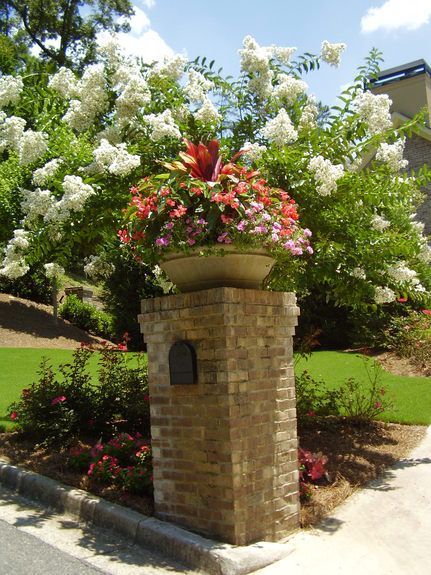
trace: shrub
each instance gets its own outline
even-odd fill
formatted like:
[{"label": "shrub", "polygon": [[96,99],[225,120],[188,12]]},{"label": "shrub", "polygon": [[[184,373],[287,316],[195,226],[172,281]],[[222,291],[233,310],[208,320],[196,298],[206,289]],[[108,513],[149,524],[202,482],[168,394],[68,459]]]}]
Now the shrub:
[{"label": "shrub", "polygon": [[395,351],[399,356],[409,358],[416,365],[420,368],[425,370],[426,375],[431,376],[431,311],[426,309],[418,311],[410,311],[408,315],[392,318],[389,327],[384,333],[386,346],[391,350]]},{"label": "shrub", "polygon": [[52,286],[50,280],[46,278],[40,266],[33,266],[25,276],[15,279],[9,279],[0,274],[0,292],[9,294],[18,297],[31,300],[36,302],[50,305],[52,302]]},{"label": "shrub", "polygon": [[152,468],[151,447],[148,441],[144,439],[140,433],[133,435],[126,433],[120,433],[113,437],[105,444],[98,442],[91,448],[74,448],[70,450],[69,459],[70,466],[81,471],[86,470],[89,477],[96,481],[108,484],[114,484],[127,491],[135,493],[143,493],[151,489],[152,483]]},{"label": "shrub", "polygon": [[100,352],[97,382],[92,381],[88,368],[88,363],[93,350],[85,347],[77,349],[70,364],[62,364],[56,374],[45,358],[41,364],[38,380],[22,392],[21,398],[9,407],[10,415],[20,430],[31,436],[35,441],[45,445],[58,444],[67,445],[80,435],[107,438],[120,429],[138,430],[148,436],[150,431],[148,384],[145,364],[138,359],[138,367],[130,367],[126,355],[113,346],[106,345]]},{"label": "shrub", "polygon": [[103,311],[99,310],[92,305],[81,301],[76,295],[70,295],[60,307],[59,312],[60,317],[69,321],[73,324],[82,329],[93,334],[110,340],[114,338],[115,333],[113,323],[113,319],[111,315]]},{"label": "shrub", "polygon": [[393,404],[386,394],[387,390],[381,383],[382,369],[380,365],[365,358],[364,363],[369,384],[364,384],[354,378],[350,378],[334,389],[328,389],[328,385],[323,381],[316,381],[306,370],[295,376],[298,421],[302,425],[308,423],[313,416],[344,416],[357,421],[370,421],[386,411],[393,410]]}]

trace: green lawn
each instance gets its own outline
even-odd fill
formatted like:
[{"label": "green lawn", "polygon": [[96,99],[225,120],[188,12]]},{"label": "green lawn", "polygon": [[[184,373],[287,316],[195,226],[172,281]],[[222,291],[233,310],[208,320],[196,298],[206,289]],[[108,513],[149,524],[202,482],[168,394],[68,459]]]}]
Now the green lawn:
[{"label": "green lawn", "polygon": [[[9,429],[13,426],[6,409],[14,401],[19,399],[22,389],[28,387],[39,378],[37,374],[40,363],[43,357],[48,358],[51,365],[55,368],[60,364],[70,362],[74,350],[61,349],[7,348],[0,348],[0,426],[2,425]],[[97,373],[97,361],[98,357],[95,353],[89,363],[90,372],[95,376]]]},{"label": "green lawn", "polygon": [[[382,385],[387,388],[388,396],[394,400],[395,412],[382,414],[381,420],[401,423],[431,425],[431,377],[409,377],[393,375],[382,370]],[[322,379],[330,389],[335,387],[350,377],[354,377],[365,385],[368,383],[367,374],[364,364],[364,360],[361,356],[351,353],[330,351],[313,352],[308,360],[300,359],[296,367],[297,372],[305,369],[317,380]]]}]

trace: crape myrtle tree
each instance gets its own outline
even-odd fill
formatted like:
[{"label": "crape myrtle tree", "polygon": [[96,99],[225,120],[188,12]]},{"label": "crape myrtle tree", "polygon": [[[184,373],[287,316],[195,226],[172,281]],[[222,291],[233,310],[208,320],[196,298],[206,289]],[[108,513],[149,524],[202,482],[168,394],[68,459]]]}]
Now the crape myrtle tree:
[{"label": "crape myrtle tree", "polygon": [[428,301],[431,288],[429,247],[415,213],[421,198],[420,188],[430,179],[425,169],[416,175],[408,172],[403,156],[404,141],[418,119],[394,131],[389,112],[390,98],[363,90],[364,81],[378,71],[380,56],[376,50],[369,55],[351,86],[340,95],[339,104],[323,114],[307,89],[306,74],[317,71],[322,63],[338,66],[345,45],[323,42],[320,55],[305,54],[295,58],[295,47],[261,47],[252,37],[246,37],[240,53],[241,73],[237,79],[226,79],[202,58],[188,64],[181,55],[149,66],[124,57],[112,39],[98,50],[97,63],[85,67],[80,76],[63,66],[54,74],[26,74],[3,76],[0,80],[0,148],[3,154],[0,172],[7,181],[12,219],[16,226],[6,244],[1,273],[11,279],[25,275],[31,265],[56,263],[67,268],[71,259],[82,263],[87,274],[100,278],[114,274],[109,255],[118,229],[122,227],[123,211],[130,201],[129,188],[144,176],[164,171],[161,161],[171,160],[183,146],[183,139],[207,141],[214,137],[220,138],[226,157],[244,148],[243,161],[259,168],[271,185],[283,187],[298,203],[302,224],[312,230],[314,255],[305,257],[301,266],[275,269],[270,286],[274,289],[296,289],[299,294],[345,309],[375,313],[401,296],[420,306]]}]

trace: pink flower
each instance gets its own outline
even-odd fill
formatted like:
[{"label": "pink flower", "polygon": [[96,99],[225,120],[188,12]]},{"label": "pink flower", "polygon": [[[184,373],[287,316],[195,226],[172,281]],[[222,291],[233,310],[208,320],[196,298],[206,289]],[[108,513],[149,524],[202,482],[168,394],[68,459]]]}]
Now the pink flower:
[{"label": "pink flower", "polygon": [[243,232],[247,225],[247,223],[244,219],[237,224],[237,230]]},{"label": "pink flower", "polygon": [[66,396],[59,396],[52,399],[51,404],[51,405],[55,406],[54,405],[65,402],[67,400]]},{"label": "pink flower", "polygon": [[16,420],[18,417],[18,412],[14,411],[12,413],[11,411],[10,418],[12,420]]},{"label": "pink flower", "polygon": [[158,246],[162,246],[164,247],[169,245],[169,241],[170,241],[168,236],[163,236],[165,237],[160,237],[155,240],[155,244]]},{"label": "pink flower", "polygon": [[217,240],[219,243],[223,243],[228,244],[232,243],[232,240],[228,237],[228,233],[226,231],[218,236]]},{"label": "pink flower", "polygon": [[431,310],[427,309],[423,309],[421,310],[422,312],[423,313],[427,315],[431,315]]},{"label": "pink flower", "polygon": [[128,351],[127,344],[125,343],[120,343],[117,345],[117,349],[120,351],[124,351],[124,352]]},{"label": "pink flower", "polygon": [[193,246],[196,242],[196,240],[192,238],[188,238],[187,243],[189,244],[187,245]]},{"label": "pink flower", "polygon": [[380,409],[382,407],[382,403],[378,401],[376,402],[375,402],[374,406],[376,409]]}]

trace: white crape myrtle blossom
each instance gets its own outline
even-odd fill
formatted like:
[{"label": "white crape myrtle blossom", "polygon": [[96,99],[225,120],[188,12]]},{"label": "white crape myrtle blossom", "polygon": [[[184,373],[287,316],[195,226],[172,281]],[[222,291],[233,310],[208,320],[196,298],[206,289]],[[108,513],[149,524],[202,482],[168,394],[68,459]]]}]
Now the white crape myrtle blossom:
[{"label": "white crape myrtle blossom", "polygon": [[398,172],[408,166],[408,161],[403,158],[405,142],[405,139],[401,138],[392,144],[384,143],[386,142],[381,143],[376,153],[376,160],[386,163],[392,172]]},{"label": "white crape myrtle blossom", "polygon": [[361,279],[365,280],[366,278],[366,274],[363,268],[359,267],[355,267],[351,272],[351,276],[357,279]]},{"label": "white crape myrtle blossom", "polygon": [[353,100],[353,106],[362,121],[367,124],[368,132],[372,135],[379,134],[391,128],[392,124],[390,109],[392,102],[387,94],[381,94],[375,95],[368,91],[361,93]]},{"label": "white crape myrtle blossom", "polygon": [[144,122],[148,124],[151,130],[151,134],[150,136],[153,141],[158,141],[166,137],[181,139],[182,137],[181,133],[175,122],[170,109],[166,109],[162,114],[150,114],[143,117]]},{"label": "white crape myrtle blossom", "polygon": [[43,132],[36,132],[32,130],[27,130],[22,135],[19,141],[18,147],[19,157],[19,161],[21,165],[27,165],[32,163],[37,160],[45,154],[48,148],[47,135]]},{"label": "white crape myrtle blossom", "polygon": [[117,88],[120,92],[115,104],[118,118],[120,121],[128,120],[134,117],[138,111],[151,101],[151,94],[146,81],[138,72],[126,78],[128,80],[117,85]]},{"label": "white crape myrtle blossom", "polygon": [[371,221],[371,224],[372,228],[378,231],[383,231],[390,226],[390,222],[381,216],[377,214],[373,214]]},{"label": "white crape myrtle blossom", "polygon": [[190,70],[188,77],[188,81],[184,88],[184,92],[192,102],[203,102],[207,96],[207,93],[214,87],[214,83],[206,78],[201,73],[194,70]]},{"label": "white crape myrtle blossom", "polygon": [[274,48],[273,46],[273,57],[277,59],[280,64],[285,65],[289,64],[290,61],[292,56],[297,49],[296,47],[279,47],[275,46]]},{"label": "white crape myrtle blossom", "polygon": [[23,89],[23,82],[21,77],[16,77],[8,75],[0,77],[0,108],[8,105],[17,103],[20,97],[21,93]]},{"label": "white crape myrtle blossom", "polygon": [[374,290],[374,301],[378,304],[390,303],[396,300],[396,295],[394,291],[388,287],[376,286]]},{"label": "white crape myrtle blossom", "polygon": [[208,125],[216,124],[220,122],[221,118],[220,114],[215,106],[208,97],[205,97],[203,101],[203,105],[193,114],[195,119],[203,124]]},{"label": "white crape myrtle blossom", "polygon": [[26,123],[26,120],[20,117],[14,116],[8,117],[2,112],[0,112],[0,152],[9,147],[18,151],[19,147],[19,143],[23,135]]},{"label": "white crape myrtle blossom", "polygon": [[255,162],[259,160],[263,154],[267,149],[266,145],[261,145],[257,143],[246,142],[241,149],[244,151],[243,157],[247,159],[252,162]]},{"label": "white crape myrtle blossom", "polygon": [[309,163],[309,168],[315,179],[317,184],[316,191],[321,196],[327,196],[337,189],[337,180],[344,176],[344,167],[340,164],[333,165],[330,160],[326,159],[323,156],[319,155],[312,158]]},{"label": "white crape myrtle blossom", "polygon": [[318,108],[315,99],[311,97],[309,97],[307,104],[304,106],[298,126],[299,131],[314,129],[316,127],[316,123],[318,115]]},{"label": "white crape myrtle blossom", "polygon": [[426,243],[426,241],[423,241],[422,245],[421,245],[419,254],[418,255],[419,260],[424,263],[427,263],[431,264],[431,246]]},{"label": "white crape myrtle blossom", "polygon": [[298,134],[287,112],[284,108],[281,108],[278,113],[273,119],[269,120],[263,128],[262,131],[263,136],[269,141],[274,143],[277,147],[282,147],[286,144],[293,142],[298,138]]},{"label": "white crape myrtle blossom", "polygon": [[42,168],[36,169],[33,173],[32,182],[37,186],[42,186],[55,175],[58,169],[63,162],[63,160],[59,158],[55,158],[46,163]]},{"label": "white crape myrtle blossom", "polygon": [[65,99],[71,99],[77,95],[77,89],[78,81],[74,74],[69,68],[62,67],[49,79],[48,86],[59,94]]},{"label": "white crape myrtle blossom", "polygon": [[273,89],[273,83],[274,74],[272,70],[268,69],[267,71],[255,75],[249,80],[248,85],[249,90],[256,95],[259,99],[264,100],[270,97]]},{"label": "white crape myrtle blossom", "polygon": [[104,71],[104,66],[100,64],[94,64],[87,67],[81,79],[78,83],[75,90],[77,98],[70,101],[69,109],[62,119],[74,129],[80,132],[89,128],[99,114],[105,112],[109,103],[106,91],[106,83]]},{"label": "white crape myrtle blossom", "polygon": [[327,63],[332,66],[337,67],[340,65],[341,57],[342,52],[348,47],[345,43],[330,43],[326,40],[322,42],[320,55],[323,61]]},{"label": "white crape myrtle blossom", "polygon": [[49,262],[51,263],[47,263],[43,266],[45,270],[45,276],[49,279],[55,279],[64,274],[65,272],[64,268],[62,267],[58,264],[54,262]]},{"label": "white crape myrtle blossom", "polygon": [[23,199],[21,203],[21,207],[25,215],[24,223],[28,225],[38,221],[39,217],[45,217],[47,213],[51,210],[56,203],[56,199],[52,194],[50,190],[43,190],[38,187],[35,191],[31,191],[22,189],[21,192]]},{"label": "white crape myrtle blossom", "polygon": [[140,156],[129,154],[126,148],[126,144],[122,143],[117,145],[111,145],[105,138],[100,141],[99,147],[93,151],[94,162],[92,165],[95,171],[102,173],[107,173],[120,176],[125,176],[129,174],[140,165]]},{"label": "white crape myrtle blossom", "polygon": [[106,61],[107,65],[115,68],[124,58],[124,56],[121,49],[119,40],[117,34],[106,34],[99,38],[97,47],[96,52],[102,60]]},{"label": "white crape myrtle blossom", "polygon": [[174,81],[179,81],[182,77],[184,73],[187,62],[187,58],[180,54],[176,54],[170,57],[166,57],[162,62],[157,63],[151,71],[149,76],[158,76],[168,78]]},{"label": "white crape myrtle blossom", "polygon": [[27,250],[30,244],[28,237],[30,233],[22,229],[18,229],[14,231],[14,237],[9,242],[4,251],[5,256],[2,263],[2,268],[0,268],[0,274],[10,279],[16,279],[26,274],[29,268],[25,261],[23,253]]},{"label": "white crape myrtle blossom", "polygon": [[84,267],[84,271],[86,275],[92,279],[98,280],[99,279],[108,277],[116,269],[112,263],[108,262],[101,257],[96,255],[93,255],[86,259],[86,263]]},{"label": "white crape myrtle blossom", "polygon": [[417,272],[411,269],[407,266],[406,262],[403,261],[387,268],[387,275],[395,281],[401,283],[417,283],[414,281],[417,277]]},{"label": "white crape myrtle blossom", "polygon": [[272,98],[277,101],[281,102],[282,101],[288,105],[292,105],[296,101],[298,97],[305,93],[309,86],[304,81],[288,75],[286,74],[278,74],[278,83],[272,92]]},{"label": "white crape myrtle blossom", "polygon": [[254,38],[248,35],[243,40],[243,48],[239,50],[242,71],[250,74],[259,73],[264,73],[268,70],[270,59],[274,52],[274,47],[266,47],[260,46]]},{"label": "white crape myrtle blossom", "polygon": [[85,184],[79,176],[68,175],[64,177],[62,185],[64,193],[62,198],[53,204],[52,206],[45,215],[44,220],[54,224],[58,224],[68,219],[71,212],[78,212],[82,211],[87,200],[90,197],[96,193],[92,186]]},{"label": "white crape myrtle blossom", "polygon": [[95,137],[96,142],[100,142],[103,139],[107,140],[111,144],[115,145],[120,144],[122,140],[121,135],[121,131],[118,125],[117,124],[108,126],[103,130],[97,133]]}]

